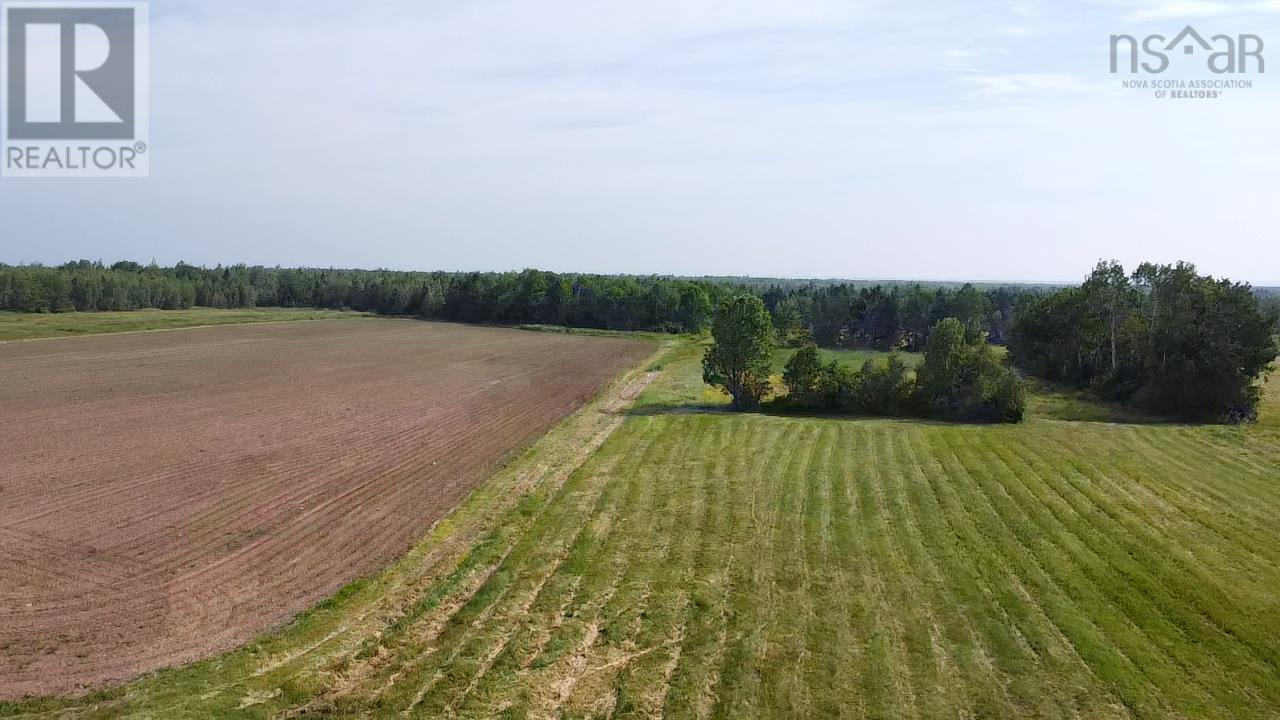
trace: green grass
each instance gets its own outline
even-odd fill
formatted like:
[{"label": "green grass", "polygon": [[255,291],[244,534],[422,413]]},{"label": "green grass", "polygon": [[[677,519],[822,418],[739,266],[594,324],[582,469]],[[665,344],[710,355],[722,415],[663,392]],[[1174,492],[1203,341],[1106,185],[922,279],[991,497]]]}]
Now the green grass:
[{"label": "green grass", "polygon": [[1028,405],[1028,414],[1032,417],[1071,421],[1145,424],[1169,421],[1118,404],[1099,400],[1088,391],[1046,381],[1031,379],[1029,385],[1031,389]]},{"label": "green grass", "polygon": [[214,325],[326,319],[361,315],[357,313],[322,310],[275,308],[243,310],[220,310],[205,308],[175,311],[147,310],[122,312],[38,314],[0,312],[0,342],[96,334],[161,330]]},{"label": "green grass", "polygon": [[395,717],[405,713],[420,717],[937,718],[1272,718],[1280,716],[1280,550],[1275,531],[1280,504],[1280,434],[1273,425],[1247,429],[1066,420],[1060,416],[1094,412],[1075,397],[1071,413],[1038,413],[1021,426],[987,427],[904,421],[794,418],[683,411],[719,404],[699,383],[699,346],[682,342],[661,361],[661,374],[626,416],[611,414],[600,403],[574,417],[489,481],[401,563],[246,649],[182,670],[163,672],[91,701],[46,701],[0,709],[0,714],[175,717]]},{"label": "green grass", "polygon": [[[819,356],[823,363],[828,363],[834,360],[858,370],[869,360],[880,362],[886,362],[891,353],[869,350],[859,350],[819,348]],[[772,360],[775,372],[782,373],[786,363],[797,350],[790,348],[778,348],[773,351]],[[897,353],[908,367],[914,368],[919,366],[923,361],[923,355],[916,353]]]},{"label": "green grass", "polygon": [[1260,416],[1260,425],[1266,427],[1280,429],[1280,370],[1273,373],[1263,389],[1263,399]]},{"label": "green grass", "polygon": [[697,341],[698,335],[693,334],[676,334],[647,331],[625,331],[590,328],[582,328],[557,325],[535,324],[519,324],[512,327],[523,331],[556,334],[603,337],[611,337],[647,340],[660,343],[665,343],[676,340],[684,340]]}]

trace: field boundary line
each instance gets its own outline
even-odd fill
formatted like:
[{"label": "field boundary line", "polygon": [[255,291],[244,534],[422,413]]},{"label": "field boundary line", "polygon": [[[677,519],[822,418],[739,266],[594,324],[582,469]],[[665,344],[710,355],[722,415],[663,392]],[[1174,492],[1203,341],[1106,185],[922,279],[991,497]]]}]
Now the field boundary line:
[{"label": "field boundary line", "polygon": [[[20,704],[5,708],[0,715],[20,717],[69,717],[109,710],[123,715],[148,714],[161,707],[167,715],[198,713],[201,707],[214,708],[248,693],[288,686],[295,676],[307,678],[309,689],[306,699],[287,693],[258,707],[269,713],[286,712],[342,692],[344,676],[367,660],[359,654],[433,591],[523,499],[548,492],[554,495],[561,484],[585,464],[627,418],[625,411],[660,374],[650,368],[681,344],[673,341],[648,344],[641,356],[597,390],[560,422],[497,462],[493,470],[444,517],[421,530],[417,540],[405,553],[371,575],[358,578],[285,622],[244,643],[194,662],[180,664],[99,690],[96,698],[86,705],[83,697],[33,698],[29,709]],[[210,664],[222,666],[230,672],[208,673],[201,668]]]},{"label": "field boundary line", "polygon": [[[516,453],[450,513],[427,529],[419,543],[405,556],[374,579],[373,585],[380,588],[365,606],[357,606],[355,613],[316,641],[288,653],[276,656],[254,670],[252,679],[259,679],[312,656],[311,672],[326,673],[320,667],[345,656],[353,659],[367,640],[379,638],[384,628],[391,626],[464,560],[471,549],[500,523],[503,517],[525,498],[545,487],[553,496],[567,479],[584,466],[626,420],[624,412],[661,373],[646,370],[679,345],[665,342],[657,350],[609,384],[556,427]],[[343,696],[360,686],[364,673],[378,669],[358,660],[354,667],[346,667],[332,687],[299,706],[286,709],[289,716]],[[562,463],[543,456],[529,457],[547,442],[552,452],[561,456]],[[243,678],[220,686],[227,690],[250,678]],[[506,476],[508,492],[496,492]],[[336,642],[338,647],[328,653],[323,648]],[[451,611],[434,622],[443,625]]]},{"label": "field boundary line", "polygon": [[247,320],[237,322],[219,323],[153,329],[91,332],[50,336],[46,337],[0,340],[0,346],[4,345],[111,336],[133,335],[244,326],[289,325],[359,319],[394,319],[365,314],[354,313],[349,316],[324,318],[312,318],[292,320],[265,320],[261,321]]}]

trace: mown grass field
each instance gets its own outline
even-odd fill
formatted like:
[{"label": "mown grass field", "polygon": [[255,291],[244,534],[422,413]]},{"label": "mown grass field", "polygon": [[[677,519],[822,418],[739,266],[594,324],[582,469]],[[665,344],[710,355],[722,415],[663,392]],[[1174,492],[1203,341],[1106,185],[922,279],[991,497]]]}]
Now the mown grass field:
[{"label": "mown grass field", "polygon": [[[662,372],[629,412],[615,392],[573,417],[484,485],[405,560],[246,649],[81,701],[44,701],[0,709],[18,716],[317,717],[1042,718],[1272,718],[1280,716],[1280,435],[1274,423],[1246,429],[1068,420],[1040,411],[1021,427],[979,427],[903,421],[788,418],[707,411],[717,401],[700,386],[697,346],[683,343],[658,365]],[[1280,396],[1272,385],[1270,413],[1280,412]]]},{"label": "mown grass field", "polygon": [[362,314],[327,310],[272,308],[244,310],[222,310],[207,308],[195,308],[188,310],[145,310],[121,312],[38,314],[0,312],[0,342],[95,334],[160,330],[215,325],[326,319],[358,316]]},{"label": "mown grass field", "polygon": [[1280,429],[1280,373],[1273,373],[1263,390],[1263,408],[1259,422],[1259,426]]},{"label": "mown grass field", "polygon": [[[867,360],[874,360],[880,362],[888,361],[889,353],[864,350],[848,349],[835,349],[819,348],[819,358],[825,363],[835,361],[855,369],[860,369]],[[797,350],[793,348],[778,348],[773,351],[772,359],[775,372],[782,373],[786,363]],[[923,355],[918,353],[897,353],[906,366],[913,368],[923,362]]]}]

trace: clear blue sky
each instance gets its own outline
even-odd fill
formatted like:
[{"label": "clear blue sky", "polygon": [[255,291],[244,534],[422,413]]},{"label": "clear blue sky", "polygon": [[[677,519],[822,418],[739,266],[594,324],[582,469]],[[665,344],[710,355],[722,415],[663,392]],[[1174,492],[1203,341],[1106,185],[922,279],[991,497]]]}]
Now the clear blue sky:
[{"label": "clear blue sky", "polygon": [[[1280,92],[1280,1],[1098,0],[1094,2],[779,0],[601,2],[241,0],[158,0],[152,4],[152,177],[144,181],[0,181],[0,261],[54,263],[77,258],[428,269],[545,269],[639,273],[1051,281],[1081,278],[1099,258],[1196,262],[1204,272],[1280,286]],[[1143,91],[1125,91],[1107,69],[1111,33],[1174,35],[1189,22],[1208,33],[1256,33],[1269,40],[1269,73],[1215,101],[1162,102]]]}]

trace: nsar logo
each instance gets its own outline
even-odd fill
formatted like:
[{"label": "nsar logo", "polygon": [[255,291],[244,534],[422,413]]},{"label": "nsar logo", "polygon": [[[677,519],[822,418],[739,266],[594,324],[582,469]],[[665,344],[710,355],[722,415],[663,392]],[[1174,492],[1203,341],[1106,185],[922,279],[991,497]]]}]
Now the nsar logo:
[{"label": "nsar logo", "polygon": [[4,43],[0,73],[3,133],[3,175],[9,177],[146,177],[149,172],[149,97],[148,10],[142,2],[0,2],[0,42]]},{"label": "nsar logo", "polygon": [[1265,73],[1264,42],[1260,36],[1251,34],[1230,35],[1216,34],[1207,39],[1192,26],[1187,26],[1183,31],[1171,39],[1159,34],[1150,35],[1140,41],[1132,35],[1112,35],[1110,39],[1111,54],[1110,72],[1114,74],[1121,72],[1121,58],[1127,59],[1127,72],[1134,75],[1142,71],[1151,74],[1162,74],[1172,66],[1172,55],[1194,56],[1203,53],[1205,67],[1214,74]]}]

